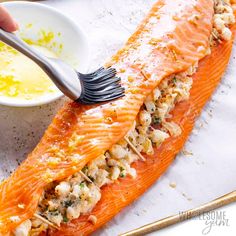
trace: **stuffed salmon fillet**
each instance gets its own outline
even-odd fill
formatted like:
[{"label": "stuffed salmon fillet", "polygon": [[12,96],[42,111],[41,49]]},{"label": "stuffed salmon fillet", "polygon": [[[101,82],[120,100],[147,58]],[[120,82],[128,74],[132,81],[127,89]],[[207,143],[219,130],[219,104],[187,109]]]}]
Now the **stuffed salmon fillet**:
[{"label": "stuffed salmon fillet", "polygon": [[[40,142],[35,149],[14,173],[0,185],[0,234],[5,235],[38,235],[46,232],[50,235],[87,235],[105,223],[144,192],[166,169],[183,146],[193,126],[195,120],[217,85],[228,63],[232,47],[234,27],[229,28],[235,21],[230,1],[216,0],[159,0],[125,45],[106,65],[117,69],[122,84],[125,89],[125,97],[112,102],[95,106],[83,106],[72,102],[67,104],[59,111]],[[47,221],[59,227],[57,231],[51,228]]]}]

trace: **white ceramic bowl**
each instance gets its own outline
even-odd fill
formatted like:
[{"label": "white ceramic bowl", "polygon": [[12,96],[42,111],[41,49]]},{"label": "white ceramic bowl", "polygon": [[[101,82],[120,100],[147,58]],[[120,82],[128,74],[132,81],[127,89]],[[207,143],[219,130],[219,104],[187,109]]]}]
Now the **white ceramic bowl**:
[{"label": "white ceramic bowl", "polygon": [[[53,8],[42,4],[22,1],[18,1],[16,2],[12,2],[4,3],[4,5],[19,24],[19,31],[15,33],[22,38],[26,38],[32,41],[37,41],[43,34],[47,34],[49,33],[54,36],[53,39],[49,39],[45,46],[56,52],[62,60],[68,63],[80,72],[87,72],[89,53],[87,37],[81,28],[69,18]],[[36,106],[48,103],[54,101],[62,96],[62,94],[59,90],[58,92],[43,96],[37,99],[29,100],[18,100],[1,96],[0,99],[0,104],[4,105],[21,107]]]}]

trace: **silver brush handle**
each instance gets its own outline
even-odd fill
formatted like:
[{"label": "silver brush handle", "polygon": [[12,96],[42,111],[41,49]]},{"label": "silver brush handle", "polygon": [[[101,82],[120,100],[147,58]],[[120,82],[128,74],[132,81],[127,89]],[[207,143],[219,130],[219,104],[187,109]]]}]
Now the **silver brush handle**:
[{"label": "silver brush handle", "polygon": [[41,54],[28,45],[22,40],[14,34],[7,32],[0,28],[0,40],[7,44],[31,59],[45,72],[58,88],[67,96],[73,100],[77,100],[81,94],[81,85],[78,76],[74,70],[69,66],[57,59],[49,58]]},{"label": "silver brush handle", "polygon": [[0,29],[0,40],[4,42],[6,44],[10,46],[23,54],[28,57],[41,67],[46,73],[48,73],[46,57],[42,55],[37,52],[33,48],[29,46],[22,40],[15,35],[15,34],[7,32],[2,29]]}]

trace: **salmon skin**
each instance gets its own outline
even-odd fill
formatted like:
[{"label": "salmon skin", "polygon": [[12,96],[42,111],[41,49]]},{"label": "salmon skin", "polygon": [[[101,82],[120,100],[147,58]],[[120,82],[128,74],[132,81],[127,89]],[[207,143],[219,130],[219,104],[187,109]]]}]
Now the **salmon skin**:
[{"label": "salmon skin", "polygon": [[[214,0],[159,0],[153,7],[148,15],[125,45],[106,65],[116,68],[126,91],[124,97],[113,102],[95,106],[83,106],[72,102],[67,104],[59,111],[40,142],[35,149],[14,173],[0,185],[0,233],[4,234],[15,229],[20,224],[27,219],[31,218],[35,212],[40,198],[46,186],[53,181],[64,179],[81,170],[85,164],[99,156],[124,137],[131,127],[145,99],[162,80],[172,74],[187,70],[191,66],[206,56],[209,48],[209,40],[212,30],[212,23],[214,11]],[[94,208],[94,214],[99,216],[98,223],[94,226],[90,226],[84,221],[84,217],[62,226],[61,235],[85,235],[91,232],[111,218],[122,208],[131,202],[147,189],[164,171],[173,159],[174,155],[179,151],[192,128],[193,122],[215,87],[227,63],[231,47],[230,43],[217,48],[227,54],[222,58],[222,62],[215,75],[212,71],[212,84],[206,79],[196,79],[190,100],[177,107],[174,112],[174,116],[184,133],[178,138],[171,138],[157,151],[155,155],[147,158],[147,162],[143,163],[138,162],[134,164],[139,176],[134,180],[127,178],[120,180],[118,184],[113,184],[103,188],[101,202]],[[76,134],[79,138],[79,142],[72,148],[69,144],[69,140]],[[198,16],[197,24],[192,23],[191,18],[194,14]],[[125,188],[132,188],[133,191],[126,192]],[[203,62],[203,74],[206,69]],[[129,82],[131,76],[135,82]],[[124,201],[120,202],[120,195]],[[205,64],[210,64],[211,59]],[[109,210],[102,211],[105,207]],[[62,149],[65,154],[61,155]],[[57,236],[61,232],[56,232]],[[214,61],[212,65],[214,70]]]}]

